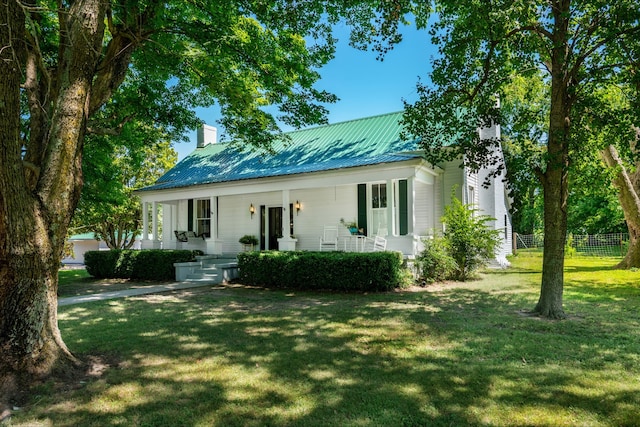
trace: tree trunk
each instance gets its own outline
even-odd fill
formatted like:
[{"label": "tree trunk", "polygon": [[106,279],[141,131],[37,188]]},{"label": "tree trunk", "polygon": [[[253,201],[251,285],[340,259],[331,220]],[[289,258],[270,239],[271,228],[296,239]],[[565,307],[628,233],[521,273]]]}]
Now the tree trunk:
[{"label": "tree trunk", "polygon": [[553,11],[554,17],[554,46],[551,53],[551,101],[546,169],[540,176],[544,194],[544,247],[542,280],[540,297],[533,311],[544,317],[558,319],[566,317],[563,307],[564,265],[564,249],[567,229],[568,167],[570,113],[572,101],[570,87],[573,81],[569,68],[570,47],[567,42],[570,13],[570,0],[556,1]]},{"label": "tree trunk", "polygon": [[563,301],[564,267],[564,250],[566,237],[567,223],[566,201],[568,193],[567,186],[566,168],[548,169],[543,183],[544,199],[544,243],[542,281],[540,295],[534,311],[542,316],[555,319],[564,318]]},{"label": "tree trunk", "polygon": [[[59,61],[55,81],[57,85],[48,95],[55,95],[47,119],[47,131],[42,133],[45,141],[22,141],[20,137],[20,96],[21,68],[27,51],[33,53],[35,46],[23,44],[25,28],[25,13],[18,1],[7,1],[0,9],[0,42],[3,47],[0,64],[0,73],[11,83],[1,85],[2,112],[0,118],[0,245],[0,403],[21,385],[22,380],[50,373],[53,366],[62,361],[76,361],[60,337],[57,316],[57,276],[68,226],[78,201],[82,184],[81,157],[92,81],[101,48],[107,2],[99,0],[80,0],[72,3],[68,10],[59,15],[62,37]],[[31,156],[33,148],[44,149],[42,156]],[[35,165],[22,159],[40,158],[42,163]],[[22,148],[28,150],[23,158]]]},{"label": "tree trunk", "polygon": [[[628,269],[633,267],[640,268],[640,199],[639,195],[640,183],[640,171],[633,173],[629,173],[625,167],[614,146],[610,145],[601,152],[603,159],[608,167],[614,169],[616,174],[613,182],[618,190],[618,197],[623,210],[629,233],[629,248],[624,258],[615,268]],[[631,145],[636,148],[637,141]]]}]

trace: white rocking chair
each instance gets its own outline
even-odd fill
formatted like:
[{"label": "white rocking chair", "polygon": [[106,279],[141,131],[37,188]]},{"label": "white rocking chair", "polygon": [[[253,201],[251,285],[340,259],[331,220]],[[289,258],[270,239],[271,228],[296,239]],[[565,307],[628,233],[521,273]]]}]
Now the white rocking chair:
[{"label": "white rocking chair", "polygon": [[319,250],[322,251],[327,250],[334,251],[338,250],[338,226],[324,226],[323,234],[320,238],[320,246]]},{"label": "white rocking chair", "polygon": [[386,250],[387,240],[384,238],[380,236],[375,236],[373,244],[373,252],[384,251]]}]

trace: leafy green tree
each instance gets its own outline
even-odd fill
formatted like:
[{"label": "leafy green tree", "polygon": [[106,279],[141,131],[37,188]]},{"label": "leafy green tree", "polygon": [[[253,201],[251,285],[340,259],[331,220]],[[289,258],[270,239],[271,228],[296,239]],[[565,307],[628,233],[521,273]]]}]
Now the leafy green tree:
[{"label": "leafy green tree", "polygon": [[[352,43],[370,40],[381,51],[398,41],[397,25],[409,7],[403,2],[312,0],[301,3],[282,0],[265,1],[97,0],[8,0],[0,8],[0,213],[0,380],[0,397],[4,399],[30,376],[48,374],[56,363],[78,362],[65,345],[57,325],[57,274],[67,231],[80,196],[83,180],[82,170],[85,136],[115,134],[134,118],[143,115],[163,123],[194,121],[192,106],[219,103],[229,135],[255,147],[268,148],[270,141],[280,136],[276,118],[295,127],[325,121],[325,103],[335,100],[334,95],[315,89],[314,84],[320,77],[318,69],[332,58],[335,49],[331,26],[344,17],[353,29]],[[135,91],[120,90],[132,82]]]},{"label": "leafy green tree", "polygon": [[543,164],[544,138],[547,133],[548,101],[548,93],[542,74],[538,73],[528,77],[514,75],[509,84],[503,88],[501,111],[503,115],[502,138],[502,144],[511,199],[511,207],[513,230],[523,234],[534,234],[542,232],[543,222],[543,213],[542,190],[541,185],[531,165],[539,165]]},{"label": "leafy green tree", "polygon": [[495,252],[500,242],[500,230],[491,229],[490,223],[496,220],[486,215],[480,215],[477,209],[470,204],[464,204],[454,196],[456,192],[452,192],[451,204],[445,207],[445,213],[442,220],[445,227],[444,238],[447,251],[456,264],[452,277],[457,280],[467,280],[480,268],[486,266],[491,259],[495,257]]},{"label": "leafy green tree", "polygon": [[[615,105],[609,110],[612,115],[629,117],[629,121],[623,130],[617,129],[606,123],[603,139],[605,143],[601,145],[601,155],[611,174],[613,183],[618,190],[617,195],[623,210],[629,236],[629,247],[624,259],[618,264],[617,268],[640,268],[640,124],[640,111],[640,78],[635,74],[629,84],[620,86],[617,98],[618,102],[607,102],[608,105]],[[639,62],[634,62],[634,69],[640,70]]]},{"label": "leafy green tree", "polygon": [[574,234],[588,234],[621,233],[627,231],[623,210],[619,201],[611,172],[607,168],[602,159],[599,150],[586,150],[579,156],[574,156],[575,161],[570,165],[571,173],[569,181],[568,212],[568,232]]},{"label": "leafy green tree", "polygon": [[[547,133],[548,101],[549,97],[543,74],[539,73],[526,79],[519,75],[513,76],[511,83],[503,89],[501,112],[505,124],[502,128],[503,138],[502,142],[512,203],[512,219],[514,230],[522,234],[541,234],[543,225],[543,189],[531,165],[542,167],[544,160],[544,144]],[[624,231],[626,227],[622,211],[613,186],[611,174],[606,169],[600,157],[598,147],[593,140],[598,138],[600,126],[584,126],[591,131],[582,138],[581,149],[573,153],[569,167],[569,191],[567,207],[567,229],[570,234],[593,234]]]},{"label": "leafy green tree", "polygon": [[[615,2],[562,0],[532,0],[478,2],[469,0],[439,0],[434,2],[438,20],[431,29],[434,43],[439,46],[440,57],[435,61],[431,75],[433,86],[418,85],[419,101],[406,106],[405,121],[413,135],[422,137],[430,162],[462,156],[471,169],[499,162],[496,138],[480,138],[476,128],[503,121],[496,99],[516,75],[528,78],[542,71],[549,96],[545,148],[540,165],[532,163],[532,168],[541,183],[544,200],[544,247],[542,280],[539,299],[533,311],[545,317],[563,319],[564,247],[567,231],[567,205],[569,193],[569,168],[571,157],[580,147],[582,133],[578,131],[581,116],[589,111],[590,94],[599,86],[610,82],[630,61],[617,62],[622,56],[617,54],[621,45],[626,45],[637,39],[640,32],[640,4],[632,0],[620,0]],[[426,6],[418,11],[419,25],[427,27],[431,10]],[[447,150],[440,149],[452,140],[457,142]]]},{"label": "leafy green tree", "polygon": [[130,123],[126,126],[138,125],[134,129],[117,136],[91,136],[86,138],[83,170],[85,181],[78,207],[74,216],[71,229],[80,229],[93,232],[97,238],[104,241],[110,249],[128,249],[132,247],[141,229],[141,207],[138,197],[133,195],[133,191],[153,183],[177,162],[177,154],[169,141],[155,140],[164,137],[161,132],[155,131],[148,126]]}]

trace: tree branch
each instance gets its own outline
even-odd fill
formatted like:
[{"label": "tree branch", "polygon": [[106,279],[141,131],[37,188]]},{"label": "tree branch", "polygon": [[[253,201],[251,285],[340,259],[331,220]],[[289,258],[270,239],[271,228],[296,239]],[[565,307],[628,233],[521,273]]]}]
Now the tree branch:
[{"label": "tree branch", "polygon": [[618,32],[607,38],[603,38],[589,49],[585,51],[582,55],[578,56],[575,63],[570,72],[572,78],[576,79],[580,68],[587,58],[597,50],[603,46],[610,43],[617,38],[627,35],[632,35],[640,33],[640,26],[635,26],[637,27],[628,28],[622,31]]},{"label": "tree branch", "polygon": [[148,39],[154,32],[147,27],[148,23],[152,21],[161,4],[160,0],[152,0],[147,6],[143,14],[130,27],[117,27],[113,22],[111,9],[107,10],[107,23],[112,36],[105,53],[98,67],[92,88],[89,112],[90,116],[109,100],[117,88],[121,85],[125,78],[130,64],[133,51]]},{"label": "tree branch", "polygon": [[101,135],[112,136],[116,136],[120,135],[124,126],[134,118],[133,114],[125,117],[116,127],[112,128],[106,128],[92,127],[89,123],[86,130],[87,134]]}]

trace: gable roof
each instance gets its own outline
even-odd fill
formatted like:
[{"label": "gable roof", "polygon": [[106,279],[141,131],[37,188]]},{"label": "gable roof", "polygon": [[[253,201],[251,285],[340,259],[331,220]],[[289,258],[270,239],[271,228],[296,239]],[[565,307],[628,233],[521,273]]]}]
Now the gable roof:
[{"label": "gable roof", "polygon": [[156,181],[154,185],[141,189],[145,191],[178,188],[197,185],[325,171],[377,164],[403,161],[421,157],[417,151],[417,140],[401,141],[400,134],[403,128],[399,123],[403,112],[392,113],[289,132],[290,142],[277,141],[273,146],[275,155],[265,154],[252,150],[241,152],[231,144],[226,143],[211,144],[197,149]]}]

